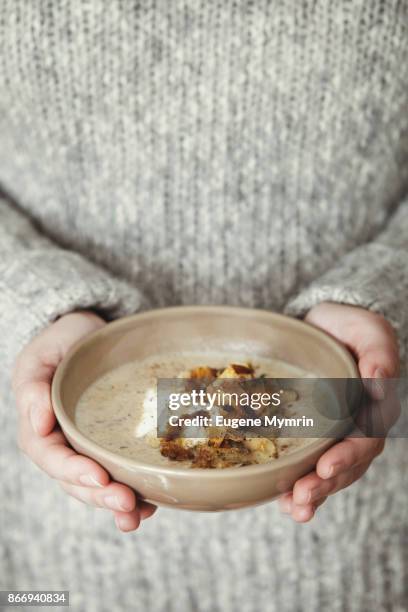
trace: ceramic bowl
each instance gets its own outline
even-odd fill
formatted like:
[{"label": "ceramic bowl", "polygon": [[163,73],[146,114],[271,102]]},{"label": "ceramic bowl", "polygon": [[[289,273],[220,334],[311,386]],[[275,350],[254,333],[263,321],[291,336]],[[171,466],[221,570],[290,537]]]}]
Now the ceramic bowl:
[{"label": "ceramic bowl", "polygon": [[[180,351],[220,350],[249,354],[256,358],[277,358],[323,377],[334,378],[358,378],[358,371],[352,356],[333,338],[314,327],[299,320],[268,311],[220,306],[189,306],[153,310],[121,319],[109,324],[73,346],[57,368],[52,385],[52,399],[56,416],[67,439],[75,450],[96,460],[111,474],[112,478],[133,488],[141,498],[160,506],[167,506],[198,511],[215,511],[236,509],[264,503],[291,489],[296,480],[313,469],[319,457],[335,440],[330,437],[308,440],[304,446],[270,463],[222,469],[196,469],[180,468],[176,465],[160,466],[125,458],[103,448],[82,434],[75,425],[74,414],[77,401],[84,390],[98,378],[110,370],[130,361]],[[336,431],[336,438],[343,433]]]}]

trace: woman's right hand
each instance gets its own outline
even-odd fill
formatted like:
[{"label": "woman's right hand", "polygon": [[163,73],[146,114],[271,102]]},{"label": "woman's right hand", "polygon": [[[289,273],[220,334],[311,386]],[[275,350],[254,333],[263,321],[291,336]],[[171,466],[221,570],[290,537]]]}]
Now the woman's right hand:
[{"label": "woman's right hand", "polygon": [[56,367],[71,346],[81,338],[105,325],[104,321],[94,313],[87,311],[79,311],[62,316],[43,331],[24,348],[17,358],[13,375],[13,388],[18,409],[18,443],[20,448],[32,461],[52,478],[56,479],[65,491],[82,502],[113,511],[117,527],[123,531],[131,531],[138,528],[140,521],[151,516],[156,508],[152,505],[137,499],[133,490],[123,484],[111,481],[109,475],[104,468],[90,458],[77,454],[69,445],[56,421],[51,402],[51,383]]}]

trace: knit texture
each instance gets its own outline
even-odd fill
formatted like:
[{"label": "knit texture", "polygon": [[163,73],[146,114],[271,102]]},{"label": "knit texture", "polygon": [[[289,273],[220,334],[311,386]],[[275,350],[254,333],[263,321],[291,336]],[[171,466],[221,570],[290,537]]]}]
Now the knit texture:
[{"label": "knit texture", "polygon": [[70,588],[74,611],[115,612],[130,609],[200,611],[405,610],[408,603],[404,574],[407,558],[406,442],[395,441],[358,484],[330,500],[310,526],[295,526],[279,516],[275,505],[213,516],[161,511],[134,535],[115,533],[110,517],[66,498],[49,479],[20,456],[15,446],[14,406],[9,387],[9,373],[18,351],[50,321],[76,308],[92,308],[111,319],[143,309],[176,304],[208,303],[259,307],[301,316],[322,299],[360,305],[385,315],[398,330],[403,353],[408,340],[408,0],[287,0],[246,0],[46,1],[0,0],[0,356],[2,364],[1,587],[6,588]]}]

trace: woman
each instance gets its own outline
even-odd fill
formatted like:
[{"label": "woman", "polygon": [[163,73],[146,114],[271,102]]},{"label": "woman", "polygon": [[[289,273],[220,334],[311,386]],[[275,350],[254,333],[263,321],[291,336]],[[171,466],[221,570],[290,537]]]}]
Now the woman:
[{"label": "woman", "polygon": [[[277,503],[253,510],[209,516],[160,510],[135,537],[115,531],[107,513],[94,511],[95,504],[112,511],[120,531],[134,531],[155,509],[137,501],[129,488],[113,482],[100,466],[70,449],[56,426],[49,395],[54,368],[74,341],[114,318],[147,308],[188,303],[223,303],[272,309],[301,317],[331,333],[355,352],[362,376],[384,378],[398,375],[397,334],[403,351],[406,340],[408,282],[407,141],[408,0],[352,0],[329,3],[322,0],[206,2],[36,2],[1,1],[1,139],[1,344],[3,359],[3,450],[4,588],[69,589],[74,610],[126,610],[135,605],[154,610],[209,610],[392,609],[403,609],[406,517],[404,441],[394,441],[366,475],[367,468],[383,447],[383,440],[344,440],[325,453],[314,472],[298,482],[279,502],[295,522],[278,517]],[[9,374],[13,366],[13,392],[17,404],[19,447],[44,473],[22,460],[16,448]],[[308,526],[317,508],[335,492]],[[45,474],[59,481],[68,498]],[[358,479],[356,487],[336,493]]]}]

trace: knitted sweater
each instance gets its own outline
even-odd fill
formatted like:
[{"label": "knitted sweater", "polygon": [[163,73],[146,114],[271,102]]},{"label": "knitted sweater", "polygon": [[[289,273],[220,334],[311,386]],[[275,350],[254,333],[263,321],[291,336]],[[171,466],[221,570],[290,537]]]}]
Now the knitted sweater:
[{"label": "knitted sweater", "polygon": [[360,305],[386,315],[399,332],[402,348],[407,344],[408,314],[408,0],[260,0],[50,1],[0,0],[0,298],[1,414],[1,588],[69,588],[74,611],[120,612],[132,609],[197,611],[404,610],[408,606],[407,578],[406,441],[393,441],[360,482],[326,502],[310,525],[296,525],[279,515],[275,504],[243,511],[210,515],[161,510],[135,534],[118,534],[108,513],[86,507],[65,496],[53,482],[18,454],[15,442],[15,412],[9,386],[10,368],[20,348],[55,318],[76,308],[94,308],[109,320],[143,309],[175,304],[208,303],[260,307],[300,316],[323,299]]}]

